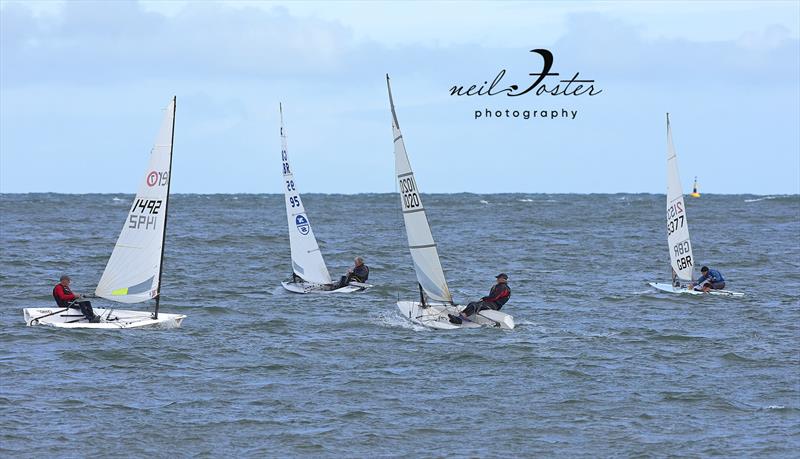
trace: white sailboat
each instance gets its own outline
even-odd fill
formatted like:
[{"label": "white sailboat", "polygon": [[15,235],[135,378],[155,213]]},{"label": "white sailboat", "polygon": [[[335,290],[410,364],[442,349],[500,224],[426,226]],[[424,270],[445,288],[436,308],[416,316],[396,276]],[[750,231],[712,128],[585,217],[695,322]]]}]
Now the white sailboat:
[{"label": "white sailboat", "polygon": [[137,194],[116,244],[96,289],[95,296],[115,302],[133,304],[155,299],[154,312],[122,310],[114,308],[94,308],[94,313],[102,318],[99,323],[90,323],[77,309],[53,308],[24,308],[24,317],[27,325],[47,325],[65,328],[88,328],[111,329],[152,327],[172,328],[180,326],[185,315],[159,313],[161,277],[163,269],[163,254],[166,231],[174,133],[176,99],[174,97],[167,108],[154,146],[151,152],[148,168],[142,177]]},{"label": "white sailboat", "polygon": [[287,290],[294,293],[346,293],[365,290],[373,285],[352,281],[340,288],[335,288],[323,258],[298,190],[296,182],[288,159],[286,131],[283,124],[282,105],[279,105],[281,121],[281,157],[283,169],[283,184],[289,233],[292,268],[293,273],[291,281],[281,281],[282,286]]},{"label": "white sailboat", "polygon": [[[672,284],[652,282],[648,284],[661,291],[672,293],[681,293],[699,295],[705,294],[690,288],[681,282],[694,282],[694,260],[687,221],[686,210],[678,168],[676,152],[673,144],[668,113],[667,116],[667,197],[666,208],[669,254],[673,280]],[[725,290],[711,290],[708,294],[730,296],[741,296],[744,294]]]},{"label": "white sailboat", "polygon": [[419,301],[398,301],[397,305],[402,315],[415,323],[435,329],[447,329],[470,328],[485,326],[513,329],[515,325],[513,317],[503,312],[491,310],[483,310],[471,316],[461,324],[449,323],[448,313],[456,315],[465,307],[454,303],[453,299],[448,287],[416,181],[406,152],[393,101],[388,74],[387,85],[392,116],[392,124],[396,172],[401,200],[401,204],[409,248],[417,277],[420,295]]}]

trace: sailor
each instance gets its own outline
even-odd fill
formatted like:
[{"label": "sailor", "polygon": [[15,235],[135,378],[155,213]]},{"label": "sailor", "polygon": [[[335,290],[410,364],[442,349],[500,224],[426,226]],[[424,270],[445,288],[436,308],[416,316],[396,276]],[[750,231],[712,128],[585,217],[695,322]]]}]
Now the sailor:
[{"label": "sailor", "polygon": [[696,290],[706,292],[706,293],[713,289],[720,290],[725,288],[725,280],[720,272],[714,269],[710,269],[706,266],[701,267],[701,277],[694,283],[689,285]]},{"label": "sailor", "polygon": [[333,284],[333,288],[336,289],[346,286],[349,282],[354,281],[364,283],[367,281],[369,274],[369,269],[367,265],[365,265],[362,257],[359,256],[354,259],[354,266],[348,270],[347,275],[341,277],[338,283]]},{"label": "sailor", "polygon": [[505,303],[509,300],[511,293],[507,283],[508,277],[506,273],[501,273],[496,276],[496,283],[490,290],[489,295],[482,297],[480,301],[470,303],[462,310],[458,316],[450,314],[448,316],[451,323],[457,324],[461,324],[464,319],[484,309],[500,310]]},{"label": "sailor", "polygon": [[100,317],[95,315],[89,301],[76,301],[84,296],[79,293],[71,291],[69,287],[71,281],[70,277],[66,275],[62,275],[58,284],[56,284],[53,290],[53,296],[58,306],[64,308],[70,308],[79,309],[90,323],[99,323]]}]

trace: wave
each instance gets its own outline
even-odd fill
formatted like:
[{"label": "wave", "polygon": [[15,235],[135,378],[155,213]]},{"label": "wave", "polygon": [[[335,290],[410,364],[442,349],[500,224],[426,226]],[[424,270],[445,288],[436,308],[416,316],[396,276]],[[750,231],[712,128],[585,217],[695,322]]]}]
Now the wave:
[{"label": "wave", "polygon": [[769,196],[766,196],[758,198],[749,199],[745,199],[744,202],[749,203],[758,202],[768,200],[779,199],[784,198],[791,197],[791,195],[777,195],[771,196],[773,195]]},{"label": "wave", "polygon": [[388,313],[384,312],[379,314],[376,318],[379,325],[389,328],[402,328],[417,331],[430,331],[430,329],[421,325],[413,323],[407,319],[399,315],[399,312],[392,312]]},{"label": "wave", "polygon": [[759,360],[744,357],[737,354],[733,352],[729,352],[722,355],[721,358],[728,361],[737,362],[756,362]]}]

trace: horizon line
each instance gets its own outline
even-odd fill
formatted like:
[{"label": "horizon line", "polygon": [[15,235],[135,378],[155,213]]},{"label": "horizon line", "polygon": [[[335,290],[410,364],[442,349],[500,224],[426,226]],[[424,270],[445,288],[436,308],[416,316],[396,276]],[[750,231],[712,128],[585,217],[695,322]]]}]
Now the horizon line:
[{"label": "horizon line", "polygon": [[[525,192],[513,191],[480,193],[464,191],[457,192],[432,192],[422,193],[426,195],[444,195],[467,194],[478,196],[483,195],[506,195],[510,194],[533,195],[606,195],[628,194],[651,195],[666,195],[666,192],[625,191],[605,192]],[[47,194],[79,196],[84,195],[130,195],[135,196],[136,192],[76,192],[30,191],[28,192],[0,192],[0,196],[6,195]],[[172,192],[171,196],[182,195],[250,195],[254,196],[267,195],[274,195],[279,196],[284,194],[279,192]],[[700,196],[733,196],[740,195],[763,196],[800,196],[800,192],[792,193],[756,193],[750,192],[728,193],[718,193],[704,192]],[[346,196],[369,195],[398,194],[397,190],[390,192],[371,192],[349,193],[307,192],[301,193],[305,195],[339,195]],[[686,197],[691,193],[684,193]]]}]

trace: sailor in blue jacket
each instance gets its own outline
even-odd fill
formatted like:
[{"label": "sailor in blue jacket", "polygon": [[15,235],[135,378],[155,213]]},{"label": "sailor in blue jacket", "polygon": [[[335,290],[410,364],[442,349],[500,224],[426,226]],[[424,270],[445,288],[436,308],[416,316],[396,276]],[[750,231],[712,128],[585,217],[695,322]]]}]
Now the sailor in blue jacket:
[{"label": "sailor in blue jacket", "polygon": [[720,272],[714,269],[710,269],[706,266],[701,267],[701,276],[693,286],[695,290],[701,290],[706,293],[712,289],[720,290],[725,288],[725,280]]}]

